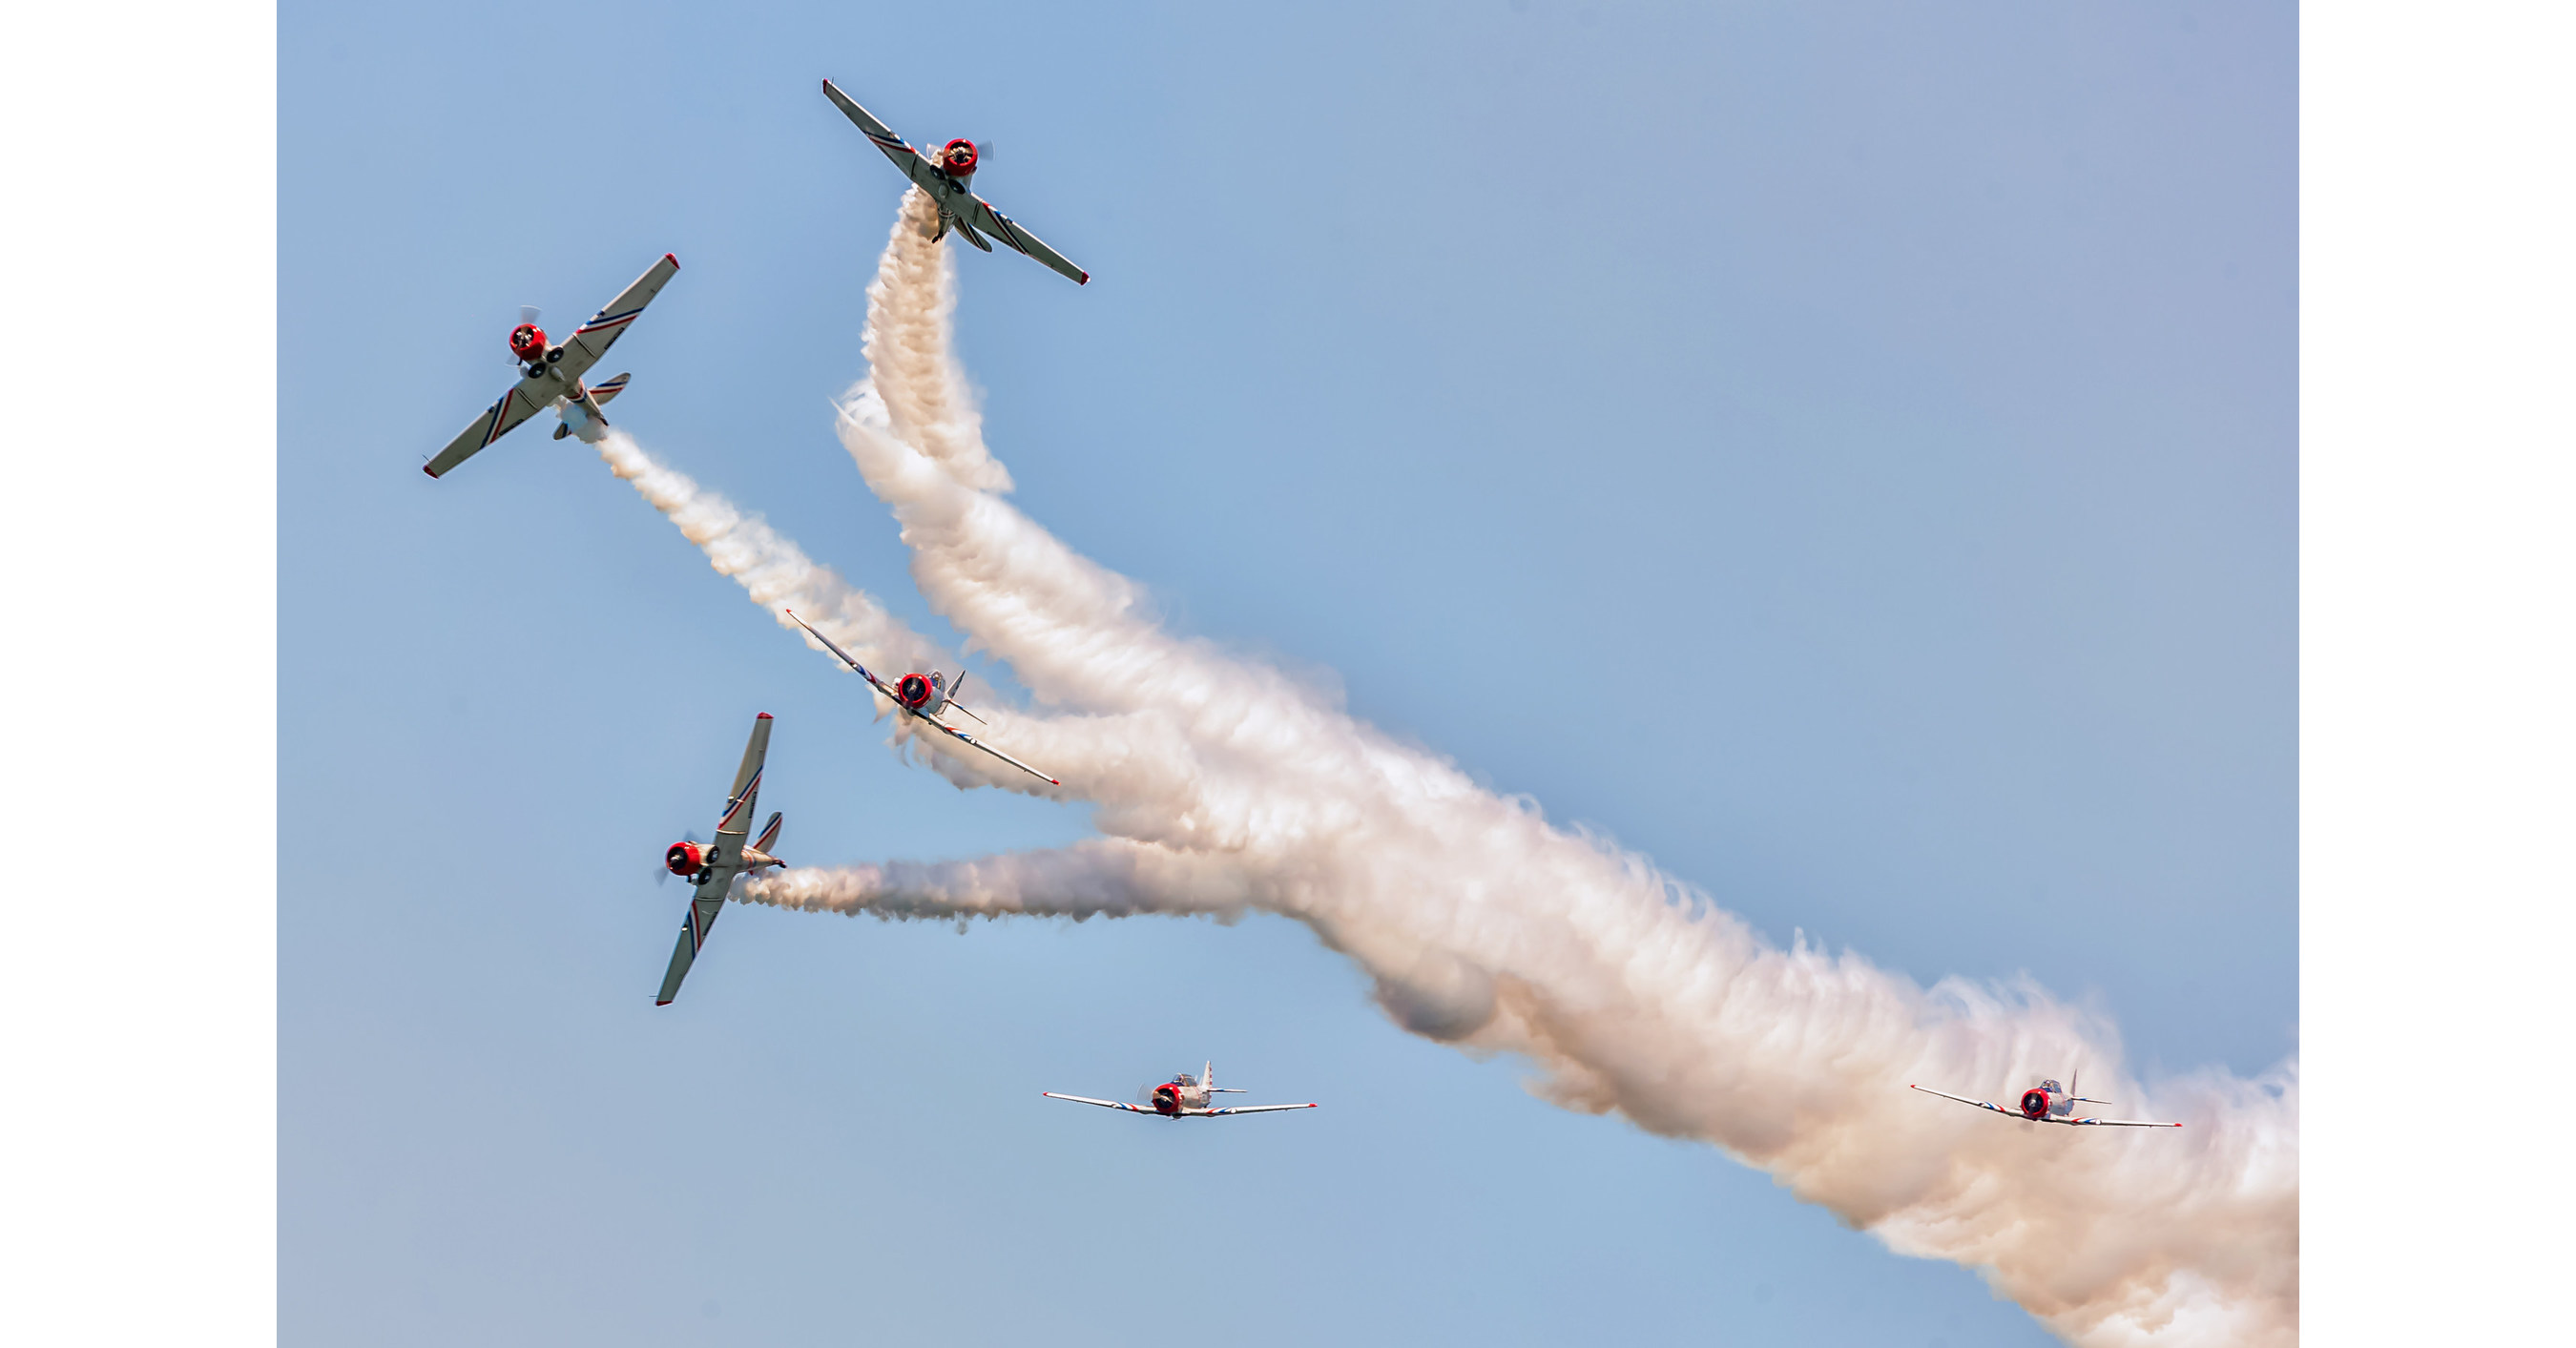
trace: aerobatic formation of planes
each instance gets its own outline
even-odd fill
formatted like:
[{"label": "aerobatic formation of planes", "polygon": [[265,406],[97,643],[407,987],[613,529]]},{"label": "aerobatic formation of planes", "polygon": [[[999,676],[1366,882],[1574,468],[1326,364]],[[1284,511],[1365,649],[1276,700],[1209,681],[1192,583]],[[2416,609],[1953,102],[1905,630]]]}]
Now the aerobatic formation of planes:
[{"label": "aerobatic formation of planes", "polygon": [[[422,466],[428,477],[441,477],[537,414],[551,408],[560,419],[553,436],[599,444],[609,423],[604,407],[628,387],[628,373],[590,384],[587,374],[678,272],[677,257],[667,253],[560,343],[550,339],[529,307],[506,339],[517,382]],[[784,816],[773,812],[755,836],[752,829],[774,719],[760,713],[709,842],[687,837],[666,849],[663,868],[692,885],[679,936],[655,1001],[669,1006],[701,953],[738,877],[786,864],[774,855]],[[827,99],[939,210],[931,240],[954,234],[988,254],[998,241],[1081,285],[1090,275],[970,190],[985,150],[959,137],[924,155],[826,79],[821,88]],[[956,697],[967,676],[911,672],[888,683],[793,611],[784,613],[860,677],[905,720],[920,724],[1054,787],[1062,783],[946,719],[949,712],[982,721]],[[1043,1097],[1168,1119],[1213,1118],[1317,1108],[1315,1103],[1219,1106],[1213,1096],[1241,1090],[1215,1087],[1211,1063],[1142,1090],[1134,1103],[1041,1091]],[[2022,1121],[2076,1126],[2177,1127],[2181,1124],[2077,1116],[2075,1105],[2109,1103],[2081,1096],[2050,1077],[2025,1090],[2014,1109],[1921,1086],[1909,1088]]]}]

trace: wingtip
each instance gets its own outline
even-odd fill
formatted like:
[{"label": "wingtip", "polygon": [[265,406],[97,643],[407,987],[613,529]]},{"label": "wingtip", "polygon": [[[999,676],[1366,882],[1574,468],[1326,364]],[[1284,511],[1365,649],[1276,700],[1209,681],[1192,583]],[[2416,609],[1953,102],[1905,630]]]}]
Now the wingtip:
[{"label": "wingtip", "polygon": [[666,252],[664,260],[671,263],[675,270],[679,267],[674,253]]},{"label": "wingtip", "polygon": [[1081,274],[1077,280],[1078,285],[1087,285],[1089,277],[1087,271]]},{"label": "wingtip", "polygon": [[757,719],[766,721],[773,719],[772,715],[765,712],[757,713]]},{"label": "wingtip", "polygon": [[672,999],[657,999],[655,1006],[666,1006],[672,1004]]},{"label": "wingtip", "polygon": [[422,467],[424,474],[430,477],[434,480],[438,480],[439,474],[430,465],[425,463]]}]

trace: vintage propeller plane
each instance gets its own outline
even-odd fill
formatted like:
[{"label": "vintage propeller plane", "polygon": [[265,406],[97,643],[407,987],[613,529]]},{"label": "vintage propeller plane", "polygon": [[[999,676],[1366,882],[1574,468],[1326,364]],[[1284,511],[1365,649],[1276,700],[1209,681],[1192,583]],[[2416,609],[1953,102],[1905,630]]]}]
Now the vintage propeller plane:
[{"label": "vintage propeller plane", "polygon": [[979,250],[993,252],[987,234],[1080,284],[1087,284],[1088,273],[1004,216],[968,188],[982,155],[973,140],[953,139],[930,156],[924,156],[826,79],[822,86],[825,94],[897,168],[937,204],[940,214],[932,240],[942,238],[953,229]]},{"label": "vintage propeller plane", "polygon": [[2004,1115],[2033,1122],[2088,1126],[2181,1127],[2179,1123],[2122,1120],[2075,1116],[2073,1106],[2079,1103],[2112,1103],[2073,1094],[2073,1086],[2063,1086],[2053,1077],[2040,1081],[2022,1094],[2016,1110],[2003,1109],[1987,1101],[1971,1099],[1915,1085],[1909,1088]]},{"label": "vintage propeller plane", "polygon": [[[790,610],[782,611],[870,684],[876,692],[888,698],[901,713],[1055,786],[1062,783],[939,718],[941,713],[950,708],[981,721],[954,697],[954,689],[940,672],[908,673],[889,685]],[[966,676],[961,670],[956,686],[962,687]]]},{"label": "vintage propeller plane", "polygon": [[1202,1073],[1196,1076],[1183,1072],[1140,1093],[1142,1103],[1129,1103],[1043,1092],[1041,1096],[1129,1112],[1175,1119],[1194,1117],[1226,1117],[1267,1112],[1318,1108],[1315,1103],[1249,1106],[1212,1106],[1212,1095],[1219,1093],[1247,1093],[1239,1089],[1213,1087],[1212,1062],[1203,1064]]},{"label": "vintage propeller plane", "polygon": [[588,443],[599,443],[607,423],[602,406],[626,389],[630,375],[622,373],[598,385],[586,385],[582,379],[679,269],[674,255],[667,254],[560,344],[552,343],[528,310],[507,338],[511,355],[520,366],[521,381],[422,467],[427,476],[437,479],[548,406],[555,407],[561,419],[554,438],[572,435]]},{"label": "vintage propeller plane", "polygon": [[768,852],[776,843],[783,824],[783,814],[773,812],[755,841],[749,836],[773,721],[765,712],[758,715],[712,843],[684,841],[671,844],[665,855],[665,865],[671,873],[694,881],[695,887],[679,938],[656,999],[656,1005],[670,1005],[725,904],[733,879],[739,874],[785,863]]}]

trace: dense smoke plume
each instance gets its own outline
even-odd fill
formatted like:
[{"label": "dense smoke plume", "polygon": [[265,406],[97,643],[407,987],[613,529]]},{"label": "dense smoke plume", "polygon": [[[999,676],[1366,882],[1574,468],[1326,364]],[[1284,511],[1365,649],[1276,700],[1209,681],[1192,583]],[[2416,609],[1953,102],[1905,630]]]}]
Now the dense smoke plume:
[{"label": "dense smoke plume", "polygon": [[[1999,987],[1948,979],[1928,990],[1849,953],[1773,945],[1641,856],[1547,821],[1535,804],[1482,789],[1450,762],[1352,719],[1331,695],[1257,662],[1161,630],[1134,584],[1079,556],[1004,501],[1009,476],[987,447],[948,337],[955,278],[918,193],[909,193],[868,298],[868,375],[843,399],[839,436],[913,552],[912,577],[932,607],[1013,672],[1046,711],[993,716],[996,741],[1067,778],[1061,790],[947,756],[932,760],[953,780],[1093,801],[1099,841],[962,862],[794,869],[743,884],[738,898],[785,907],[906,917],[1278,913],[1302,922],[1369,973],[1386,1013],[1417,1035],[1528,1059],[1546,1099],[1718,1146],[1904,1253],[1968,1264],[2070,1341],[2086,1345],[2295,1343],[2298,1317],[2298,1086],[2295,1060],[2251,1082],[2213,1070],[2146,1086],[2125,1077],[2114,1028],[2027,983]],[[653,499],[767,606],[794,590],[836,603],[835,621],[892,653],[920,640],[753,520]],[[2065,1129],[2010,1123],[1903,1090],[1908,1081],[1994,1094],[2081,1066],[2087,1093],[2119,1100],[2122,1115],[2180,1120],[2181,1131]],[[645,491],[654,471],[637,450],[620,471]]]}]

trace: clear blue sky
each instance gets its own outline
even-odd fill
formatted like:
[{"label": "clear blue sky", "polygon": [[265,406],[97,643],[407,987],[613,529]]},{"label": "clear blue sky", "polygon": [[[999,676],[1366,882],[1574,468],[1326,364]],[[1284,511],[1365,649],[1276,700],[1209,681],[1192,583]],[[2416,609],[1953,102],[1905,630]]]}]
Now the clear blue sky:
[{"label": "clear blue sky", "polygon": [[[796,862],[949,857],[1085,837],[1081,811],[949,786],[892,758],[862,702],[582,448],[532,425],[437,484],[416,466],[500,390],[518,303],[576,322],[664,250],[684,269],[611,360],[636,375],[619,423],[932,632],[889,522],[833,440],[826,401],[859,372],[859,308],[901,183],[817,92],[829,75],[914,140],[990,139],[982,192],[1094,273],[1080,290],[1018,257],[962,258],[961,350],[1029,514],[1155,592],[1175,626],[1341,675],[1354,711],[1652,857],[1782,941],[1796,930],[1922,978],[2030,974],[2115,1015],[2141,1071],[2266,1067],[2296,1048],[2296,17],[2290,5],[2188,5],[2129,15],[2057,7],[1571,6],[1537,0],[1227,18],[1177,6],[1082,18],[1056,7],[459,5],[392,11],[290,4],[280,11],[280,1327],[288,1344],[1118,1340],[1202,1330],[1231,1341],[2047,1342],[1965,1270],[1899,1258],[1718,1155],[1530,1099],[1511,1061],[1472,1062],[1385,1022],[1354,971],[1289,922],[910,927],[736,908],[674,1008],[650,1005],[682,897],[650,880],[663,844],[707,823],[755,710],[780,719],[766,794]],[[1185,1129],[1042,1102],[1040,1089],[1116,1095],[1205,1058],[1263,1099],[1321,1099],[1318,1112]]]}]

